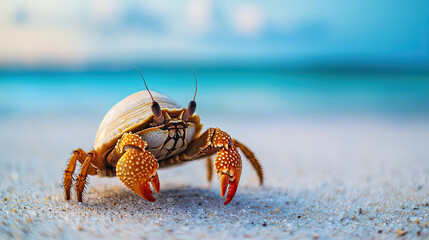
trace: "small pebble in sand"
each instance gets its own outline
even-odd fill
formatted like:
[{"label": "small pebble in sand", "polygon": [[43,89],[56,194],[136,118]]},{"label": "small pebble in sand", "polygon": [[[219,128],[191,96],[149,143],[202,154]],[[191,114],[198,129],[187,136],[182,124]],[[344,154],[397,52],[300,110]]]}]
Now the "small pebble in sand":
[{"label": "small pebble in sand", "polygon": [[169,202],[173,202],[174,200],[174,198],[169,198],[165,201]]},{"label": "small pebble in sand", "polygon": [[408,232],[401,229],[397,229],[396,232],[397,235],[402,236],[406,235],[407,233]]}]

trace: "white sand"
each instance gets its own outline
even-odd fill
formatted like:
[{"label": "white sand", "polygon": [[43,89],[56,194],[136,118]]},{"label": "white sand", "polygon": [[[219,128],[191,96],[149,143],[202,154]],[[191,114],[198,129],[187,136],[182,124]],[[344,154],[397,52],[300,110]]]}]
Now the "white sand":
[{"label": "white sand", "polygon": [[156,202],[152,203],[146,202],[120,183],[118,179],[111,179],[91,177],[83,204],[78,204],[75,199],[69,202],[63,200],[61,180],[66,161],[73,149],[79,147],[90,150],[100,117],[34,117],[31,121],[25,116],[2,116],[0,122],[0,239],[33,239],[46,238],[79,239],[99,238],[108,239],[199,239],[203,238],[224,239],[228,238],[273,239],[294,238],[314,239],[373,238],[379,239],[406,238],[429,238],[429,123],[425,121],[404,121],[356,119],[330,119],[320,120],[286,119],[274,122],[249,121],[242,123],[230,121],[205,122],[208,127],[216,124],[251,147],[257,154],[265,168],[266,184],[262,187],[258,186],[256,176],[246,161],[239,189],[233,201],[225,207],[220,196],[217,178],[211,185],[206,182],[204,162],[195,162],[179,167],[159,171],[161,186],[161,194],[155,194]]}]

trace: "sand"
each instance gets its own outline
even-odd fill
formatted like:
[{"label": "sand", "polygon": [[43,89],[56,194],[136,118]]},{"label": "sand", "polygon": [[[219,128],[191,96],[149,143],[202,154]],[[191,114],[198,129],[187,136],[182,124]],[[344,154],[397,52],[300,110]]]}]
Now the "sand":
[{"label": "sand", "polygon": [[232,239],[240,238],[251,239],[397,239],[429,238],[429,125],[427,121],[396,120],[389,118],[372,118],[284,119],[262,124],[257,120],[220,122],[210,118],[205,121],[207,126],[219,126],[251,147],[260,159],[265,169],[266,183],[260,188],[255,174],[245,161],[243,175],[237,195],[229,205],[223,206],[224,200],[220,196],[217,178],[208,184],[203,162],[193,162],[183,166],[159,171],[161,194],[155,194],[156,202],[152,203],[147,202],[122,185],[118,179],[91,177],[83,203],[77,203],[75,196],[70,202],[64,201],[61,180],[66,161],[73,149],[79,147],[90,150],[100,116],[32,116],[30,122],[27,116],[10,115],[0,118],[0,194],[0,239],[88,239],[92,238],[115,239]]}]

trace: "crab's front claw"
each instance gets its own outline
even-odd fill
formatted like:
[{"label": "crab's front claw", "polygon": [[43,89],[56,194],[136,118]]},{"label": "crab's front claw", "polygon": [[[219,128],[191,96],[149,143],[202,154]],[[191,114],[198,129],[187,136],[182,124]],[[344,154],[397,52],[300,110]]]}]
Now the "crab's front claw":
[{"label": "crab's front claw", "polygon": [[227,200],[223,203],[226,205],[232,200],[235,195],[236,192],[238,187],[240,177],[232,177],[228,174],[219,172],[221,173],[218,173],[218,177],[220,182],[220,185],[221,197],[224,197],[229,184],[229,189],[226,199]]},{"label": "crab's front claw", "polygon": [[152,202],[156,199],[153,197],[149,182],[150,182],[157,193],[159,193],[160,187],[159,178],[156,171],[159,166],[155,157],[148,151],[144,150],[147,144],[136,134],[125,134],[118,144],[116,148],[119,153],[123,153],[116,166],[116,172],[119,179],[129,188],[146,200]]},{"label": "crab's front claw", "polygon": [[241,157],[237,149],[231,142],[228,135],[226,133],[222,132],[226,135],[219,138],[229,143],[223,144],[221,149],[217,154],[215,160],[214,166],[220,181],[220,186],[221,196],[224,197],[229,184],[229,190],[226,199],[224,203],[226,205],[232,200],[237,190],[240,179],[242,168],[242,164]]},{"label": "crab's front claw", "polygon": [[224,197],[229,184],[229,190],[226,199],[224,203],[226,205],[232,200],[237,190],[241,174],[242,166],[241,162],[241,158],[236,148],[233,146],[227,150],[220,150],[217,155],[215,161],[215,169],[217,172],[220,183],[220,188],[221,196]]}]

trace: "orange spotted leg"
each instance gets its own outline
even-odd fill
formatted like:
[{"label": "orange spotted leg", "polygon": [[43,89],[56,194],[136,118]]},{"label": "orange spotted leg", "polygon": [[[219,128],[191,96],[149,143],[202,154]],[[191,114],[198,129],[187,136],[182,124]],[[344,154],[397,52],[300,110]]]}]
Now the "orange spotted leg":
[{"label": "orange spotted leg", "polygon": [[233,198],[237,190],[242,170],[242,164],[241,157],[237,149],[234,145],[230,136],[225,132],[217,128],[210,128],[197,139],[191,143],[187,150],[181,158],[186,159],[195,159],[210,155],[217,153],[214,163],[214,167],[220,181],[220,189],[221,195],[223,198],[229,185],[228,193],[226,197],[225,205],[229,203]]},{"label": "orange spotted leg", "polygon": [[160,185],[158,175],[156,171],[159,167],[157,160],[150,152],[145,150],[147,143],[141,139],[139,135],[131,133],[125,133],[116,145],[115,150],[120,154],[122,154],[116,166],[116,172],[118,177],[125,185],[147,201],[153,202],[155,199],[152,194],[149,182],[151,182],[156,192],[159,193]]}]

